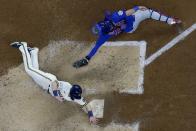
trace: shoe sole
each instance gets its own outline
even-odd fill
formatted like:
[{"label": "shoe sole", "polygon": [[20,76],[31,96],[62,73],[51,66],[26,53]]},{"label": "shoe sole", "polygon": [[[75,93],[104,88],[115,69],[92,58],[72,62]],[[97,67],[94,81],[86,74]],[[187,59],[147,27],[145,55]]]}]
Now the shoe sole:
[{"label": "shoe sole", "polygon": [[19,43],[20,46],[23,45],[22,42],[14,42],[9,45],[12,46],[14,48],[18,48],[20,47],[15,47],[14,45],[17,44],[17,46],[18,46]]}]

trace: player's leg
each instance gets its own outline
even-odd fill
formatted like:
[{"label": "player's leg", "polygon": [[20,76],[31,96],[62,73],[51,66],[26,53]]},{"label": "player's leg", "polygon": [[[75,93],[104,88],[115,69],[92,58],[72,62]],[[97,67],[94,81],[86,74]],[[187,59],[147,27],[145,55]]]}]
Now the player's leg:
[{"label": "player's leg", "polygon": [[182,21],[176,18],[170,16],[164,15],[164,14],[154,10],[150,9],[149,8],[150,13],[150,17],[151,19],[164,22],[170,25],[174,25],[175,28],[178,33],[182,33],[183,29],[183,26]]},{"label": "player's leg", "polygon": [[172,17],[167,16],[157,11],[151,9],[148,9],[144,10],[140,10],[136,11],[133,15],[135,16],[135,20],[133,24],[133,29],[130,33],[134,32],[142,21],[143,21],[150,18],[151,19],[164,22],[170,25],[177,24],[178,22],[182,22],[180,21],[179,21],[176,19]]},{"label": "player's leg", "polygon": [[21,46],[19,48],[20,52],[21,51],[23,59],[24,67],[25,67],[25,71],[30,75],[31,71],[29,67],[33,68],[32,67],[32,63],[30,55],[28,51],[26,51],[27,49],[27,43],[25,42],[21,42]]},{"label": "player's leg", "polygon": [[25,69],[25,71],[29,74],[27,75],[31,76],[34,81],[44,89],[47,90],[49,85],[52,81],[56,80],[56,76],[52,75],[53,74],[46,73],[40,70],[36,69],[33,67],[29,52],[28,53],[27,45],[26,43],[22,43],[22,44],[19,48],[20,52],[21,51],[23,58]]},{"label": "player's leg", "polygon": [[139,10],[137,11],[133,14],[135,18],[135,20],[133,24],[133,30],[130,32],[128,33],[131,33],[135,31],[138,27],[141,22],[145,20],[150,18],[150,12],[147,8],[146,10]]},{"label": "player's leg", "polygon": [[36,48],[32,48],[28,47],[28,50],[30,54],[33,68],[40,70],[39,69],[38,56],[39,49],[35,47]]},{"label": "player's leg", "polygon": [[154,20],[165,22],[170,25],[177,24],[175,23],[180,23],[181,21],[172,17],[165,15],[163,13],[150,9],[149,8],[150,15],[149,19],[150,18]]}]

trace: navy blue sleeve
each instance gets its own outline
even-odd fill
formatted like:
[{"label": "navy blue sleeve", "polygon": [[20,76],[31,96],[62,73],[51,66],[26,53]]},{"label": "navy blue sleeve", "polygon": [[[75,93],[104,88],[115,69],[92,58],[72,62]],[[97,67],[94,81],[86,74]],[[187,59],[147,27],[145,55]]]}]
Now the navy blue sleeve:
[{"label": "navy blue sleeve", "polygon": [[92,49],[87,56],[90,60],[96,53],[101,46],[110,38],[111,38],[111,35],[101,35],[100,37],[99,35],[98,41],[97,39],[96,43]]}]

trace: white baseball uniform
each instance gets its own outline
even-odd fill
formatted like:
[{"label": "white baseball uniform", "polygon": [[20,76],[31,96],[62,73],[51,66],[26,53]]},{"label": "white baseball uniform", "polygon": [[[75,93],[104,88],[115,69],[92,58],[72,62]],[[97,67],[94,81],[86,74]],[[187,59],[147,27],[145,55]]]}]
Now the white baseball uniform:
[{"label": "white baseball uniform", "polygon": [[[19,48],[19,49],[21,52],[22,53],[25,70],[30,77],[40,86],[45,90],[49,90],[49,93],[53,96],[54,96],[53,91],[51,87],[52,82],[57,81],[57,77],[52,74],[44,72],[40,70],[39,71],[38,56],[38,48],[34,48],[33,50],[29,52],[27,48],[27,44],[26,42],[22,42],[22,44]],[[62,81],[58,81],[59,83],[59,89],[64,99],[68,101],[72,101],[72,100],[69,95],[70,91],[70,90],[72,87],[72,85],[70,83]],[[74,102],[78,103],[80,105],[86,105],[86,103],[82,97],[80,100],[75,99]]]}]

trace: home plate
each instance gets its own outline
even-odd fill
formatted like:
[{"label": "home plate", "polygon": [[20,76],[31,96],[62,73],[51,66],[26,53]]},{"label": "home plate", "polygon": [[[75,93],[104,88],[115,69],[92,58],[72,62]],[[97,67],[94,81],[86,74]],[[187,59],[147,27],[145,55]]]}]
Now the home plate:
[{"label": "home plate", "polygon": [[103,118],[104,106],[104,100],[102,99],[97,100],[99,99],[94,99],[96,100],[91,100],[93,101],[89,102],[88,106],[89,104],[92,108],[93,115],[97,118]]}]

